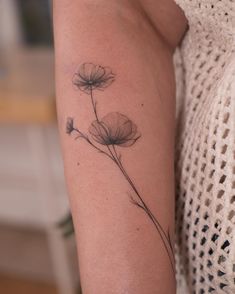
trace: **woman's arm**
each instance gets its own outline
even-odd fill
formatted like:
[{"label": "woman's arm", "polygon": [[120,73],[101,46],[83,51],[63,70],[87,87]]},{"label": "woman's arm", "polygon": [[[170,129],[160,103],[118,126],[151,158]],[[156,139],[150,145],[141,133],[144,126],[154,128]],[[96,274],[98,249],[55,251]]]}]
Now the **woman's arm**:
[{"label": "woman's arm", "polygon": [[[66,176],[76,233],[83,294],[112,293],[144,294],[175,293],[173,244],[174,240],[174,177],[173,166],[175,99],[175,87],[172,54],[185,29],[185,22],[181,13],[174,3],[170,0],[165,3],[172,15],[178,16],[176,32],[164,33],[164,15],[168,19],[166,7],[159,0],[159,7],[165,8],[158,11],[158,5],[152,6],[153,1],[95,0],[54,0],[55,47],[56,51],[56,77],[58,114],[64,158]],[[156,19],[153,10],[154,6],[156,10]]]}]

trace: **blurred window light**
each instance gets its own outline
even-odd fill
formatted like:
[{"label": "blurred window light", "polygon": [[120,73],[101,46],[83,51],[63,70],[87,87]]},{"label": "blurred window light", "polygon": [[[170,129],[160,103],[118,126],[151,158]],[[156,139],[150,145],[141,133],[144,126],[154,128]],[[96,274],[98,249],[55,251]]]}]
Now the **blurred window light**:
[{"label": "blurred window light", "polygon": [[4,48],[9,47],[20,45],[22,41],[22,33],[20,24],[19,13],[16,0],[0,0],[0,48]]}]

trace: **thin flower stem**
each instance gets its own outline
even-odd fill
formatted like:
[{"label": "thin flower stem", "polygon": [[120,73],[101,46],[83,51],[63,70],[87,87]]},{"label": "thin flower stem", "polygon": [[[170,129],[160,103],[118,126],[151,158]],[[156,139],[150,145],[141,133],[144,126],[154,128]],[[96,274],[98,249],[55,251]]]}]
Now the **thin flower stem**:
[{"label": "thin flower stem", "polygon": [[105,154],[107,156],[111,159],[113,160],[113,158],[107,153],[98,147],[90,141],[91,140],[78,129],[76,128],[72,129],[75,131],[80,135],[75,139],[81,138],[86,140],[87,142],[88,143],[94,148],[101,153]]},{"label": "thin flower stem", "polygon": [[[146,206],[148,205],[145,205],[148,210],[152,215],[152,216],[159,226],[166,239],[168,240],[168,237],[164,230],[156,218],[152,213],[148,207]],[[119,156],[117,154],[115,146],[113,146],[113,148],[116,158],[118,159],[119,163],[123,169],[124,171],[124,168],[120,160],[119,161]],[[128,176],[127,173],[128,172],[125,172],[126,176]]]},{"label": "thin flower stem", "polygon": [[168,237],[169,243],[172,251],[173,253],[173,246],[171,240],[170,233],[169,232],[169,228],[168,230]]},{"label": "thin flower stem", "polygon": [[[171,256],[168,246],[171,248],[171,245],[166,242],[167,239],[168,242],[168,240],[167,236],[160,224],[147,206],[136,188],[134,184],[125,170],[118,156],[114,145],[112,145],[115,156],[114,155],[114,160],[117,165],[129,183],[134,191],[141,202],[145,211],[150,218],[157,230],[162,240],[167,253],[170,260],[171,266],[174,273],[175,273],[175,271]],[[173,252],[171,252],[173,256]],[[166,239],[165,241],[164,236]]]},{"label": "thin flower stem", "polygon": [[96,108],[96,103],[93,96],[93,91],[91,87],[90,92],[90,93],[92,104],[92,105],[96,119],[98,121],[99,123],[99,121]]}]

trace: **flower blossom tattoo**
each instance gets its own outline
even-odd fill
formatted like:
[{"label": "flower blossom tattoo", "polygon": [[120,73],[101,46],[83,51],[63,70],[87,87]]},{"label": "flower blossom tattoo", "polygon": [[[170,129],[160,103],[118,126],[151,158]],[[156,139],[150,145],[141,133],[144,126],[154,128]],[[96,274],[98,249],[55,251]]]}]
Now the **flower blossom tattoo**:
[{"label": "flower blossom tattoo", "polygon": [[124,114],[117,112],[110,112],[100,119],[97,112],[97,103],[93,95],[94,91],[103,91],[113,83],[115,79],[115,77],[110,68],[92,64],[93,63],[83,63],[73,77],[73,83],[76,88],[90,96],[92,106],[92,110],[94,113],[95,119],[91,124],[89,128],[89,135],[85,134],[78,128],[74,126],[74,119],[70,117],[67,118],[66,127],[66,133],[70,135],[76,133],[75,139],[83,139],[93,148],[97,151],[103,154],[113,161],[129,184],[134,193],[135,196],[129,196],[132,204],[133,204],[144,211],[151,221],[159,234],[170,261],[173,272],[174,272],[174,253],[169,231],[165,232],[163,228],[157,219],[148,207],[123,165],[121,156],[121,152],[119,152],[119,147],[129,147],[135,144],[141,136],[137,129],[137,126]]}]

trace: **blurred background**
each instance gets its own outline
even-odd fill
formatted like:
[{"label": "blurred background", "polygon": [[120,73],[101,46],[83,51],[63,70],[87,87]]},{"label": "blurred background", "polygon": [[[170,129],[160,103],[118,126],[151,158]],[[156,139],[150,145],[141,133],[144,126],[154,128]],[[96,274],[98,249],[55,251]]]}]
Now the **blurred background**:
[{"label": "blurred background", "polygon": [[76,251],[63,174],[63,170],[56,122],[53,58],[53,44],[51,18],[51,4],[49,0],[0,0],[0,294],[55,294],[73,294],[79,292],[78,272],[76,262]]}]

